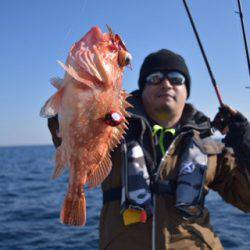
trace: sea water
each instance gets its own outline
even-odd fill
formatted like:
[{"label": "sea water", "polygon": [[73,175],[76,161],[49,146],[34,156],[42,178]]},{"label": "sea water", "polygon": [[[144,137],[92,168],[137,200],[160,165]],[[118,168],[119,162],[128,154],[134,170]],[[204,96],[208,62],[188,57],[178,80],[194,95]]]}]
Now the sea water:
[{"label": "sea water", "polygon": [[[93,250],[98,248],[98,238],[99,216],[102,203],[102,194],[100,188],[86,191],[87,209],[87,222],[85,227],[80,228],[63,225],[59,221],[60,209],[67,189],[68,177],[67,172],[54,181],[51,177],[54,167],[54,155],[55,151],[53,146],[21,146],[19,147],[0,147],[0,249],[22,249],[26,250],[45,249],[67,250],[74,249]],[[250,249],[250,216],[222,201],[220,197],[214,192],[209,193],[206,204],[210,211],[215,231],[219,236],[225,249]]]}]

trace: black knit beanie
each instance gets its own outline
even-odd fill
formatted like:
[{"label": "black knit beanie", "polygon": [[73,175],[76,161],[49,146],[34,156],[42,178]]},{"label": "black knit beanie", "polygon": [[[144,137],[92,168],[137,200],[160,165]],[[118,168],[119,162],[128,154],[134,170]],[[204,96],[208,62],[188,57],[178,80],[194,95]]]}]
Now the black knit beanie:
[{"label": "black knit beanie", "polygon": [[140,74],[138,82],[140,92],[141,91],[142,92],[145,85],[146,80],[147,76],[154,72],[159,71],[178,71],[183,74],[186,78],[186,82],[185,83],[187,91],[187,97],[189,97],[190,93],[190,88],[191,80],[188,68],[183,57],[169,50],[165,49],[162,49],[158,51],[150,54],[145,58],[140,70]]}]

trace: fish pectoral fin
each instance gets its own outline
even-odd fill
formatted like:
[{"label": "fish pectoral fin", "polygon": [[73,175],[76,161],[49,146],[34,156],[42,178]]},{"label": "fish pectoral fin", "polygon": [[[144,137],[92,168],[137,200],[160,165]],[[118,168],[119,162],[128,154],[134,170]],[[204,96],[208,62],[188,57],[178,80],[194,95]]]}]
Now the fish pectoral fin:
[{"label": "fish pectoral fin", "polygon": [[66,65],[60,61],[59,60],[57,61],[60,66],[73,78],[77,81],[92,89],[96,88],[95,87],[92,81],[91,81],[87,79],[83,79],[85,78],[80,77],[73,67],[70,65]]},{"label": "fish pectoral fin", "polygon": [[99,165],[93,166],[94,169],[92,173],[88,176],[88,180],[87,180],[89,188],[93,188],[101,184],[106,177],[107,177],[111,170],[112,164],[111,160],[109,155],[105,156]]},{"label": "fish pectoral fin", "polygon": [[62,88],[47,100],[43,107],[41,108],[40,112],[40,116],[44,118],[49,118],[55,116],[57,114],[61,104],[61,100],[63,91],[64,88]]},{"label": "fish pectoral fin", "polygon": [[63,87],[63,79],[58,77],[52,77],[50,80],[51,84],[56,88],[59,90],[60,89]]}]

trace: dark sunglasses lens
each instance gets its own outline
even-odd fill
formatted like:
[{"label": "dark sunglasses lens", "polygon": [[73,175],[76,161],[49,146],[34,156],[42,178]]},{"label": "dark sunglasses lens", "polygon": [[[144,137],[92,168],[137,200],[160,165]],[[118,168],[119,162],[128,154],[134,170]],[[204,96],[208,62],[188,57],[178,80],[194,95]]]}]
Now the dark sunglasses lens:
[{"label": "dark sunglasses lens", "polygon": [[175,85],[181,85],[185,83],[185,76],[178,72],[169,72],[167,75],[167,77],[172,84]]},{"label": "dark sunglasses lens", "polygon": [[155,85],[159,84],[163,81],[164,77],[164,74],[160,72],[155,72],[157,73],[153,73],[149,75],[146,79],[147,84],[151,85]]}]

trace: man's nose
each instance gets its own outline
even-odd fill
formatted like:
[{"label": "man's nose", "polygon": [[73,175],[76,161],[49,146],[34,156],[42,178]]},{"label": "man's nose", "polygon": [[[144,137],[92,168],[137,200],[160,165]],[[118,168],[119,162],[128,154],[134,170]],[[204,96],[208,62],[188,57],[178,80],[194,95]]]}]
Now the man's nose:
[{"label": "man's nose", "polygon": [[172,88],[172,85],[170,81],[166,78],[164,78],[162,82],[162,87],[167,88]]}]

